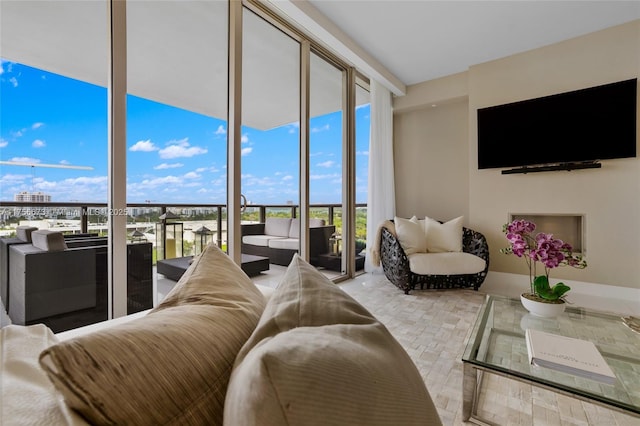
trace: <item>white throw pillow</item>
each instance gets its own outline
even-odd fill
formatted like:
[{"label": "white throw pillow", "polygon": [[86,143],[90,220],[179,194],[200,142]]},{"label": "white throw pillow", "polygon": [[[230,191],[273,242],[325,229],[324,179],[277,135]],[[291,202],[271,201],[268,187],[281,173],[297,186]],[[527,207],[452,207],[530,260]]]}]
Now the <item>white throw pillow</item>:
[{"label": "white throw pillow", "polygon": [[426,244],[426,251],[435,253],[446,252],[462,252],[463,222],[463,216],[461,216],[442,224],[432,218],[426,217],[424,224],[424,229]]},{"label": "white throw pillow", "polygon": [[394,219],[396,234],[403,249],[406,255],[417,253],[423,253],[427,252],[427,242],[426,242],[424,230],[415,215],[410,219],[401,218],[396,216]]}]

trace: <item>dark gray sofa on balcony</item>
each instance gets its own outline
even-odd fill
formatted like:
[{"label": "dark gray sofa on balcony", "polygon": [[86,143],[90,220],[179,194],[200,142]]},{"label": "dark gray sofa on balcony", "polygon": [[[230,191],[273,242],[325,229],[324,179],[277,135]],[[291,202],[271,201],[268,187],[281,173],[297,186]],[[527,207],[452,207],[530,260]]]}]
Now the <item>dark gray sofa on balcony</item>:
[{"label": "dark gray sofa on balcony", "polygon": [[9,300],[8,313],[13,323],[24,325],[43,318],[96,306],[96,263],[95,254],[84,248],[68,249],[61,233],[43,230],[32,232],[33,240],[31,244],[12,245],[9,249]]},{"label": "dark gray sofa on balcony", "polygon": [[[270,258],[270,263],[284,266],[288,266],[292,259],[294,254],[299,252],[300,221],[296,218],[268,217],[264,223],[246,224],[241,224],[242,236],[242,253],[266,257]],[[329,240],[335,232],[335,225],[325,225],[325,220],[311,218],[309,222],[310,252],[310,263],[315,265],[315,260],[321,255],[330,252]]]},{"label": "dark gray sofa on balcony", "polygon": [[[43,245],[35,241],[31,244],[14,244],[9,247],[8,267],[8,313],[13,323],[23,325],[43,322],[56,332],[105,320],[107,319],[108,292],[107,285],[108,270],[107,265],[108,246],[106,237],[87,236],[65,240],[56,232],[36,231],[40,233],[56,235],[57,242],[49,246]],[[153,307],[152,245],[148,242],[127,243],[127,313],[129,314]]]}]

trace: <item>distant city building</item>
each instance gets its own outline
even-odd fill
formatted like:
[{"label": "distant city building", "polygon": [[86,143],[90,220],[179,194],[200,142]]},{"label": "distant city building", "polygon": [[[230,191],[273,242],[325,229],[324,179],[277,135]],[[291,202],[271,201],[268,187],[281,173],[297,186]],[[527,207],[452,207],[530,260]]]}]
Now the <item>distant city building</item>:
[{"label": "distant city building", "polygon": [[51,202],[51,195],[41,192],[33,192],[23,191],[14,195],[14,201],[19,202]]}]

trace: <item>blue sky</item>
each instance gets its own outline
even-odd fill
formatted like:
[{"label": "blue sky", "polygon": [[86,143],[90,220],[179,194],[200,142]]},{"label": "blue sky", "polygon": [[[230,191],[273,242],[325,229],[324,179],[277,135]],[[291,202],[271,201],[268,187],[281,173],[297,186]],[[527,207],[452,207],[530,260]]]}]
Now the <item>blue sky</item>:
[{"label": "blue sky", "polygon": [[[50,194],[55,202],[74,201],[107,202],[107,94],[104,88],[23,65],[2,60],[0,70],[0,160],[62,165],[89,166],[93,170],[0,165],[0,200],[12,201],[14,193],[22,191],[40,191]],[[134,203],[226,203],[226,125],[225,121],[135,97],[129,96],[127,102],[127,201]],[[292,124],[265,131],[242,127],[242,191],[250,202],[256,204],[281,204],[298,201],[298,149],[299,125]],[[310,150],[311,154],[310,187],[312,203],[339,203],[341,199],[341,112],[311,118]],[[356,148],[356,167],[357,202],[366,203],[369,130],[369,105],[357,109]]]}]

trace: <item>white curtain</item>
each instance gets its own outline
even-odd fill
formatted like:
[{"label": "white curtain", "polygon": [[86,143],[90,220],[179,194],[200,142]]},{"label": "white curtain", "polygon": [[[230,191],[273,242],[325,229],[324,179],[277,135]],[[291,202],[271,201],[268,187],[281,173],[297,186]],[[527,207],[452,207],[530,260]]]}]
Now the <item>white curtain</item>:
[{"label": "white curtain", "polygon": [[384,220],[393,219],[395,215],[395,197],[394,174],[393,145],[393,116],[391,92],[381,84],[371,79],[370,84],[371,97],[370,118],[371,128],[370,132],[367,213],[367,253],[365,267],[365,272],[381,272],[381,267],[374,266],[371,262],[371,251],[375,244],[378,227]]}]

